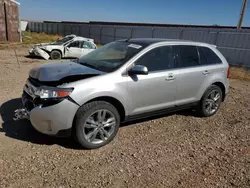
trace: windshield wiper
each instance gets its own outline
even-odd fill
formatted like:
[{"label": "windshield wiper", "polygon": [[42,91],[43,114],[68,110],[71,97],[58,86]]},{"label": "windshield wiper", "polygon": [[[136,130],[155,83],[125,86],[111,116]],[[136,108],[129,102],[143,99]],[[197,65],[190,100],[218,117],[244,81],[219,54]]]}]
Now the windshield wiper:
[{"label": "windshield wiper", "polygon": [[96,70],[100,70],[98,69],[97,68],[97,67],[93,65],[89,64],[85,62],[79,62],[79,60],[77,60],[78,63],[85,66],[96,69]]},{"label": "windshield wiper", "polygon": [[105,66],[101,65],[97,65],[97,66],[99,69],[100,70],[106,72],[110,72],[110,70],[107,70],[109,69]]}]

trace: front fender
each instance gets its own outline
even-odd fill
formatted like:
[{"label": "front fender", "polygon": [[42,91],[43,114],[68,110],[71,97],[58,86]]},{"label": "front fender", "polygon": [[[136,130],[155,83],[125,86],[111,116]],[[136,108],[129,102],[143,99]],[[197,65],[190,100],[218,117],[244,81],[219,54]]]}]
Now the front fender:
[{"label": "front fender", "polygon": [[112,92],[108,91],[103,91],[101,92],[96,93],[98,92],[96,92],[89,95],[87,96],[89,97],[84,98],[81,100],[80,100],[78,104],[81,105],[85,104],[87,102],[92,100],[96,98],[103,97],[110,97],[115,99],[119,101],[125,106],[124,103],[125,105],[125,101],[122,96],[121,96],[117,93]]},{"label": "front fender", "polygon": [[46,49],[46,51],[51,52],[54,50],[57,50],[61,52],[63,56],[63,48],[59,47],[54,47],[56,46],[50,47],[52,46],[47,46]]},{"label": "front fender", "polygon": [[76,82],[69,85],[69,87],[73,87],[75,88],[73,92],[71,93],[70,97],[74,100],[81,106],[91,100],[101,97],[110,97],[115,99],[119,101],[123,106],[125,110],[125,113],[127,113],[127,108],[126,106],[127,102],[126,102],[128,94],[127,95],[127,90],[126,83],[122,82],[114,83],[110,83],[109,81],[105,81],[105,76],[100,76],[98,79],[93,77],[88,79]]}]

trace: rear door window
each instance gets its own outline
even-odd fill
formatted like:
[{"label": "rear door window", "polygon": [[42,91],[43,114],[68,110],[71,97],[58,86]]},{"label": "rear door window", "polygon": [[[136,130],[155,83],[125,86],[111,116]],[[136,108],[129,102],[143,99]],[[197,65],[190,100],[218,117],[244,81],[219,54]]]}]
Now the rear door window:
[{"label": "rear door window", "polygon": [[174,45],[173,48],[176,55],[176,61],[175,68],[180,68],[193,67],[201,65],[199,59],[198,51],[196,46],[180,45]]},{"label": "rear door window", "polygon": [[201,61],[201,63],[208,64],[206,65],[218,64],[222,63],[221,59],[210,49],[206,47],[198,47]]}]

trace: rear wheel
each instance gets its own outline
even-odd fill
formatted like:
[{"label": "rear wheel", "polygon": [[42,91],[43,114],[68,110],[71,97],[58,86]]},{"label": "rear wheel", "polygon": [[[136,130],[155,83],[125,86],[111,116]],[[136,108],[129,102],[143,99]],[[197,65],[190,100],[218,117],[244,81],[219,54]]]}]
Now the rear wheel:
[{"label": "rear wheel", "polygon": [[75,126],[75,136],[77,141],[85,148],[91,149],[98,148],[107,144],[115,137],[118,131],[120,122],[120,117],[118,112],[116,108],[111,104],[107,102],[103,101],[94,101],[81,106],[76,115]]},{"label": "rear wheel", "polygon": [[198,110],[199,114],[204,117],[208,117],[214,115],[218,110],[221,104],[222,100],[222,92],[221,88],[215,85],[213,85],[209,87],[204,94],[200,102],[200,104]]},{"label": "rear wheel", "polygon": [[60,51],[56,50],[53,50],[50,55],[50,56],[52,60],[61,59],[62,56]]}]

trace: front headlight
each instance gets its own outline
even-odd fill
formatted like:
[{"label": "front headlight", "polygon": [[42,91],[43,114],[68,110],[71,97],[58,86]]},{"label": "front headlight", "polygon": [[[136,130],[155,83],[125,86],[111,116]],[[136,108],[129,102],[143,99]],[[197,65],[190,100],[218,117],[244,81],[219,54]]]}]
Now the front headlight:
[{"label": "front headlight", "polygon": [[54,98],[60,98],[69,96],[72,93],[73,89],[74,88],[55,88],[43,87],[39,87],[41,88],[37,88],[36,92],[35,90],[35,95],[38,96],[43,99]]},{"label": "front headlight", "polygon": [[41,46],[38,48],[45,50],[47,50],[47,47],[45,46]]}]

